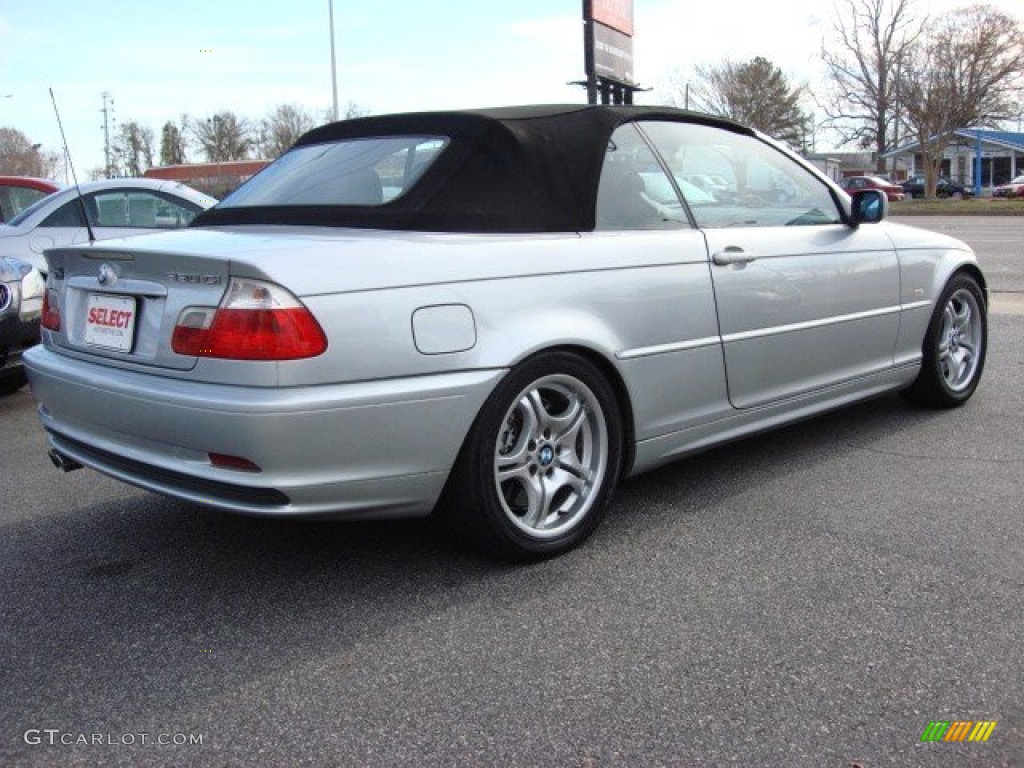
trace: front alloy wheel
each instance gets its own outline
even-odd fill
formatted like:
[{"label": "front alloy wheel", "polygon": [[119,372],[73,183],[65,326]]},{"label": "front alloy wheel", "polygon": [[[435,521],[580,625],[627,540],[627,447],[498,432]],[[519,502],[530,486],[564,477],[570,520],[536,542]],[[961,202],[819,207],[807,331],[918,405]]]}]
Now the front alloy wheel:
[{"label": "front alloy wheel", "polygon": [[976,279],[964,272],[953,277],[942,292],[928,327],[923,346],[922,366],[917,378],[902,394],[910,400],[925,405],[948,408],[960,405],[969,399],[977,387],[984,365],[987,346],[987,319],[984,295]]},{"label": "front alloy wheel", "polygon": [[976,378],[976,373],[982,359],[984,338],[982,310],[975,295],[966,288],[959,288],[949,297],[943,310],[938,342],[938,361],[941,374],[950,392],[960,392],[971,386]]}]

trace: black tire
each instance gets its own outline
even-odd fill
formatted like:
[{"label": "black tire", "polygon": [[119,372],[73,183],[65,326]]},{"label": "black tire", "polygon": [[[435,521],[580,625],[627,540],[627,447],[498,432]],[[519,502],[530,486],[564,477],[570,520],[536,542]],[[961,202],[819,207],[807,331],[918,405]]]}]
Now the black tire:
[{"label": "black tire", "polygon": [[538,354],[513,369],[485,402],[463,445],[439,511],[441,519],[463,543],[484,554],[522,561],[538,560],[563,553],[581,544],[596,528],[603,517],[621,472],[623,433],[620,408],[613,389],[599,369],[582,356],[565,350]]},{"label": "black tire", "polygon": [[972,396],[981,378],[987,349],[987,311],[984,294],[975,278],[965,273],[958,273],[949,281],[940,296],[928,326],[923,345],[922,367],[914,383],[901,393],[909,401],[930,407],[949,408],[960,406]]},{"label": "black tire", "polygon": [[22,369],[18,371],[0,379],[0,396],[10,395],[19,390],[27,383],[26,375]]}]

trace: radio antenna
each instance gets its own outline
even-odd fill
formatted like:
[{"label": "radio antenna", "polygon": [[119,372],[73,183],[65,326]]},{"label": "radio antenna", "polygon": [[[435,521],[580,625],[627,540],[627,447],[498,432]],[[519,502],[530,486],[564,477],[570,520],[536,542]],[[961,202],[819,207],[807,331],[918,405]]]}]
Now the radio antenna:
[{"label": "radio antenna", "polygon": [[63,141],[65,154],[72,176],[77,195],[81,215],[86,227],[90,244],[95,242],[96,238],[89,220],[84,200],[77,177],[62,124],[54,94],[53,89],[49,87],[49,91],[55,112],[59,130]]}]

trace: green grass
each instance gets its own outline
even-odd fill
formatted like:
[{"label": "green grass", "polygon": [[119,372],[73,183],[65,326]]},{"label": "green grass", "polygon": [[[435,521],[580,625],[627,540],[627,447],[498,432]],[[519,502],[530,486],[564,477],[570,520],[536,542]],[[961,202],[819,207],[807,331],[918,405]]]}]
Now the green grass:
[{"label": "green grass", "polygon": [[985,198],[977,199],[970,198],[958,200],[953,199],[933,200],[910,200],[889,203],[889,214],[893,216],[932,215],[979,215],[990,216],[1017,215],[1024,216],[1024,199],[999,199]]}]

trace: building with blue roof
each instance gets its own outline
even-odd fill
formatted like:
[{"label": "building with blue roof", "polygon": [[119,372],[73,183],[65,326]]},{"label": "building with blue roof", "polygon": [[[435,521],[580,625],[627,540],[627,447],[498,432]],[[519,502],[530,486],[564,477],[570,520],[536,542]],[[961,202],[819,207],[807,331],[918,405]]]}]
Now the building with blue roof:
[{"label": "building with blue roof", "polygon": [[[1019,175],[1024,175],[1024,133],[981,129],[961,129],[954,132],[954,136],[944,151],[939,174],[962,184],[982,190],[1002,184]],[[885,154],[886,158],[892,159],[905,168],[908,176],[924,175],[923,163],[919,149],[920,143],[915,140]]]}]

